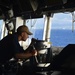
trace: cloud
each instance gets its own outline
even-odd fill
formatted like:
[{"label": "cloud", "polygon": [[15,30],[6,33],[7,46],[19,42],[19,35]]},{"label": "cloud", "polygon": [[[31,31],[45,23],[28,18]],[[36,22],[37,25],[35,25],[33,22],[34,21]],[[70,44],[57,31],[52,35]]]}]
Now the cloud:
[{"label": "cloud", "polygon": [[[38,18],[36,19],[32,19],[32,23],[33,27],[31,28],[36,29],[42,29],[44,25],[44,19],[42,18]],[[27,24],[27,26],[28,24],[30,29],[31,27],[31,21],[28,21]]]},{"label": "cloud", "polygon": [[72,17],[71,13],[67,14],[61,13],[57,14],[56,13],[53,17],[52,24],[52,28],[55,29],[71,29],[72,23]]},{"label": "cloud", "polygon": [[[54,14],[54,15],[52,19],[52,23],[51,21],[52,25],[52,28],[55,29],[71,29],[72,27],[72,14],[70,13],[58,13]],[[44,26],[44,18],[37,18],[35,24],[33,28],[36,29],[42,29]],[[31,20],[30,22],[29,20],[27,25],[30,25],[31,26]],[[33,25],[34,20],[34,18],[32,23]],[[30,27],[30,28],[31,28],[32,27]]]}]

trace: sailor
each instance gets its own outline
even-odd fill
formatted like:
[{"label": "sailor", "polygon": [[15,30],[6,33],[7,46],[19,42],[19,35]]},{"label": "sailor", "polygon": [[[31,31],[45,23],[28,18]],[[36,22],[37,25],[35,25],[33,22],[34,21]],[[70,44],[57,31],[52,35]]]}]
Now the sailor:
[{"label": "sailor", "polygon": [[[35,50],[32,51],[34,52],[30,52],[27,48],[27,50],[25,50],[20,46],[19,41],[24,41],[28,40],[26,39],[30,37],[28,36],[33,34],[31,33],[26,25],[22,25],[17,28],[17,32],[13,33],[15,34],[10,34],[3,38],[0,42],[0,64],[3,64],[10,60],[10,59],[14,57],[14,58],[19,59],[27,59],[33,56],[37,55],[37,51]],[[30,46],[32,44],[31,42]],[[0,69],[0,71],[1,71],[1,70]],[[1,75],[1,74],[0,73],[0,75]]]}]

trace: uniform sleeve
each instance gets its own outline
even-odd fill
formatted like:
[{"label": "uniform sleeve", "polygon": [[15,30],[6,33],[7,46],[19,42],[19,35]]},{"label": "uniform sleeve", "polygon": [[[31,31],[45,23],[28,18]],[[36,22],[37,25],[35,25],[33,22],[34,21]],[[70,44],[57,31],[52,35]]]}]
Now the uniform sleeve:
[{"label": "uniform sleeve", "polygon": [[23,53],[24,51],[23,47],[21,47],[18,41],[18,38],[15,34],[13,37],[13,43],[14,47],[12,48],[14,48],[14,52],[17,53]]}]

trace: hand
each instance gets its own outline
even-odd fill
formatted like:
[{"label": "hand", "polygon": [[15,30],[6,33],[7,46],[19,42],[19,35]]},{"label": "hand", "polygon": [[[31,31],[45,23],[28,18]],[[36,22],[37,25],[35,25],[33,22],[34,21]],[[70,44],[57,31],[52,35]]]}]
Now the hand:
[{"label": "hand", "polygon": [[32,56],[37,56],[37,51],[36,50],[32,50],[31,54],[32,52]]}]

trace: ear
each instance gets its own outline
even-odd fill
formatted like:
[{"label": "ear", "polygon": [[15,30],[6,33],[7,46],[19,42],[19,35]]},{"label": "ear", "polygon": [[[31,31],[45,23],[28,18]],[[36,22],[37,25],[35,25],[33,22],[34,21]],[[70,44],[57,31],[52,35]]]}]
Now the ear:
[{"label": "ear", "polygon": [[22,32],[21,35],[22,37],[24,34],[24,32]]},{"label": "ear", "polygon": [[21,36],[25,36],[26,32],[22,32],[21,35]]}]

